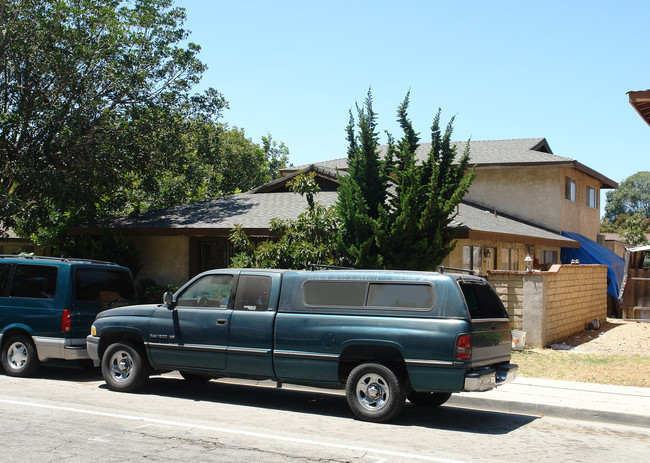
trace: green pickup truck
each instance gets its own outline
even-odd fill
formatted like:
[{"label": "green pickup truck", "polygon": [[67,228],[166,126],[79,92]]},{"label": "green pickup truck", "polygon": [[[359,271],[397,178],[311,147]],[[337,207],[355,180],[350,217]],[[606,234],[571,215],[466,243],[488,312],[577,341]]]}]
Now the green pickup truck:
[{"label": "green pickup truck", "polygon": [[402,411],[406,399],[417,406],[439,406],[455,392],[489,390],[512,381],[517,376],[517,366],[510,363],[511,333],[507,312],[494,290],[484,279],[472,275],[397,271],[335,270],[303,271],[241,269],[224,269],[205,272],[195,277],[174,294],[166,293],[162,305],[132,306],[107,310],[98,315],[87,338],[89,356],[101,365],[103,377],[111,390],[131,392],[142,386],[150,374],[178,370],[187,381],[199,381],[222,377],[266,379],[289,383],[345,389],[348,403],[353,413],[361,419],[378,422],[390,420]]}]

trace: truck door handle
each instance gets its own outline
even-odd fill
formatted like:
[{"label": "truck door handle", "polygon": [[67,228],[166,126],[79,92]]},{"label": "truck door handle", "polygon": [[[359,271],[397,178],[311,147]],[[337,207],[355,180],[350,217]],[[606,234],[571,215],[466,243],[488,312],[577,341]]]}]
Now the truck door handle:
[{"label": "truck door handle", "polygon": [[229,320],[220,318],[216,320],[216,325],[227,325],[228,323],[228,321]]}]

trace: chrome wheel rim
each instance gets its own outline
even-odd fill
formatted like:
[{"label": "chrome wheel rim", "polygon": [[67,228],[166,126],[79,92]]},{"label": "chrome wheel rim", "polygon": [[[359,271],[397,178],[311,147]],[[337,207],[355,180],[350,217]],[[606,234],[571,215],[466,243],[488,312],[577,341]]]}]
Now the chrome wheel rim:
[{"label": "chrome wheel rim", "polygon": [[126,350],[119,350],[112,355],[110,361],[110,369],[112,377],[117,381],[122,382],[127,381],[130,377],[133,371],[133,366],[134,362],[132,357]]},{"label": "chrome wheel rim", "polygon": [[361,377],[357,383],[356,390],[356,394],[359,404],[368,411],[378,411],[385,407],[390,399],[390,389],[385,379],[381,376],[375,373],[370,373]]},{"label": "chrome wheel rim", "polygon": [[18,370],[23,368],[26,364],[28,360],[28,353],[27,348],[25,344],[21,342],[15,342],[10,345],[7,354],[7,358],[9,366],[14,369]]}]

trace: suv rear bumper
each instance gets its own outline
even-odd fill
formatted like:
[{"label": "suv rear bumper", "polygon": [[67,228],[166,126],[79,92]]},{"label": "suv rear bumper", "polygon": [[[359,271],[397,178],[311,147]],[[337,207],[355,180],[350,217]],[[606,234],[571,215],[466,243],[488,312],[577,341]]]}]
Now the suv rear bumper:
[{"label": "suv rear bumper", "polygon": [[85,344],[78,339],[67,340],[63,338],[59,338],[35,336],[33,338],[38,355],[40,361],[46,361],[50,359],[77,360],[89,359]]},{"label": "suv rear bumper", "polygon": [[518,366],[514,364],[505,364],[492,368],[487,368],[466,373],[464,384],[464,391],[469,392],[481,392],[490,390],[496,387],[510,383],[517,377],[518,370]]}]

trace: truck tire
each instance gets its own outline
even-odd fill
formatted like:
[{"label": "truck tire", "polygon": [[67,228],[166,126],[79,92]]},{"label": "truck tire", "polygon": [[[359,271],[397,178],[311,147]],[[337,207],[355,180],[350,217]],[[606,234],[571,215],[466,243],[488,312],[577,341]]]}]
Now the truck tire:
[{"label": "truck tire", "polygon": [[373,422],[385,422],[397,416],[402,410],[405,404],[406,394],[406,388],[404,383],[392,369],[382,364],[370,363],[364,363],[353,369],[347,379],[346,386],[346,397],[351,411],[360,419]]},{"label": "truck tire", "polygon": [[2,365],[7,375],[18,377],[24,377],[31,376],[38,368],[40,364],[35,346],[31,338],[25,335],[16,335],[9,338],[4,344],[2,350]]},{"label": "truck tire", "polygon": [[149,374],[149,369],[141,349],[132,343],[125,341],[110,344],[104,353],[101,364],[102,376],[110,390],[122,392],[133,392],[137,390],[148,380]]},{"label": "truck tire", "polygon": [[411,391],[408,395],[408,400],[414,405],[424,407],[437,407],[445,403],[451,397],[451,393],[422,392]]}]

